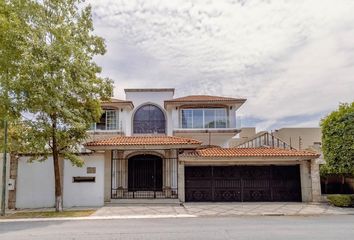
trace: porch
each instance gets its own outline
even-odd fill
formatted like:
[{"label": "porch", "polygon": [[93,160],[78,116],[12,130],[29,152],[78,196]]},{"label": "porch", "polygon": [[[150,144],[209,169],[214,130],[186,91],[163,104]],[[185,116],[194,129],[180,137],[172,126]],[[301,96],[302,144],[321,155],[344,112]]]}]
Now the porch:
[{"label": "porch", "polygon": [[111,201],[119,199],[178,199],[177,182],[178,171],[177,164],[177,153],[175,150],[165,149],[154,149],[156,150],[144,151],[126,151],[112,150],[111,168],[111,182],[110,197]]}]

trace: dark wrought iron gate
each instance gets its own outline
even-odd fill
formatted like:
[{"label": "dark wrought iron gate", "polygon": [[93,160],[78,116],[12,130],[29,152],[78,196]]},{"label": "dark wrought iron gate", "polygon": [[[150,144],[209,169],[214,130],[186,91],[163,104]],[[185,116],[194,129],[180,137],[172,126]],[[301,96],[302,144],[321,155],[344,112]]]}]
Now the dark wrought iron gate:
[{"label": "dark wrought iron gate", "polygon": [[162,191],[162,158],[152,155],[139,155],[129,159],[128,166],[128,191]]},{"label": "dark wrought iron gate", "polygon": [[165,198],[177,198],[177,171],[178,167],[177,162],[177,158],[162,158],[156,155],[143,152],[129,158],[124,158],[118,155],[118,151],[112,150],[111,173],[111,199],[132,199],[139,198],[143,199],[158,198],[162,199]]},{"label": "dark wrought iron gate", "polygon": [[301,191],[299,166],[236,166],[198,167],[188,166],[185,170],[185,181],[186,201],[233,201],[237,202],[246,201],[301,201]]}]

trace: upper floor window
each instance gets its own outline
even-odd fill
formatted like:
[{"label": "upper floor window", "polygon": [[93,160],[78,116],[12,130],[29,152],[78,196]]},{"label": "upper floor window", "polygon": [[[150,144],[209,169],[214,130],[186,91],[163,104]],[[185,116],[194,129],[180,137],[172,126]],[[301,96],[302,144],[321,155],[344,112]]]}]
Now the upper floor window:
[{"label": "upper floor window", "polygon": [[228,123],[227,114],[227,110],[224,108],[203,108],[199,109],[182,109],[181,112],[181,127],[184,128],[227,128]]},{"label": "upper floor window", "polygon": [[166,129],[165,128],[166,121],[165,120],[165,116],[163,112],[160,108],[156,106],[151,104],[147,104],[139,108],[135,113],[133,121],[133,133],[144,134],[161,133],[165,133]]},{"label": "upper floor window", "polygon": [[117,130],[119,129],[118,118],[119,113],[117,110],[113,110],[107,109],[108,110],[104,110],[104,111],[99,121],[99,122],[93,124],[91,128],[91,130]]}]

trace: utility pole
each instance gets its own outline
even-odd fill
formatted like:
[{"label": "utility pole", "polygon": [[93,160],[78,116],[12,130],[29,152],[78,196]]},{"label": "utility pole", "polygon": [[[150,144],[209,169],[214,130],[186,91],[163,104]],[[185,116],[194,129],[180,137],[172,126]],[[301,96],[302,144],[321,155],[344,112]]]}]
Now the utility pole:
[{"label": "utility pole", "polygon": [[1,216],[3,216],[5,215],[6,191],[6,187],[7,183],[6,178],[7,168],[6,170],[7,164],[7,132],[8,130],[7,121],[8,120],[4,119],[4,141],[3,158],[3,162],[2,185],[2,189],[1,208]]}]

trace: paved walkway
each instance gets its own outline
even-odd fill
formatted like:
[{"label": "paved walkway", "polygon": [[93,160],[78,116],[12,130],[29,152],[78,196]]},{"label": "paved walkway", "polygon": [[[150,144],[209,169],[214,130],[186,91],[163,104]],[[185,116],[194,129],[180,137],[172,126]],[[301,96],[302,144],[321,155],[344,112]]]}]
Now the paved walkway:
[{"label": "paved walkway", "polygon": [[156,215],[162,216],[163,215],[176,216],[180,215],[203,216],[239,216],[272,215],[285,215],[289,216],[294,215],[333,215],[331,214],[341,215],[354,214],[354,208],[339,208],[331,206],[327,204],[288,203],[187,203],[183,205],[172,204],[160,205],[155,204],[143,205],[145,204],[137,205],[130,204],[118,205],[112,205],[103,207],[97,210],[92,216],[129,216],[138,215],[140,216],[147,215],[151,216]]}]

